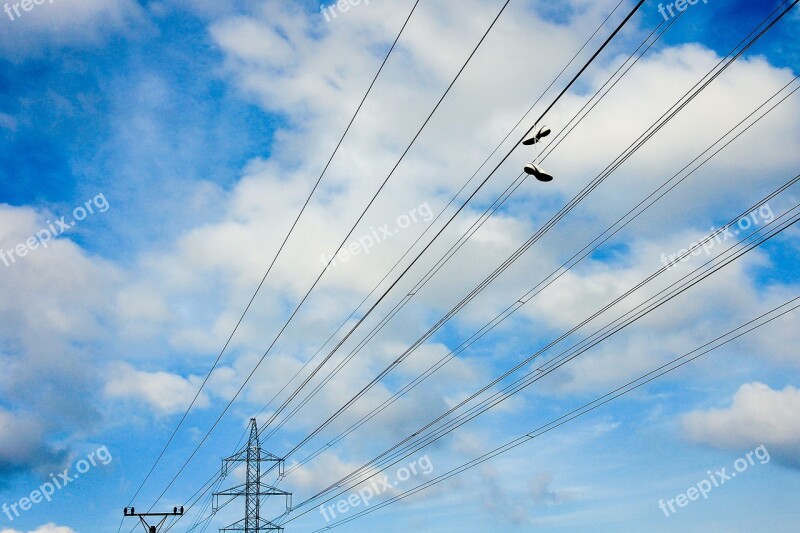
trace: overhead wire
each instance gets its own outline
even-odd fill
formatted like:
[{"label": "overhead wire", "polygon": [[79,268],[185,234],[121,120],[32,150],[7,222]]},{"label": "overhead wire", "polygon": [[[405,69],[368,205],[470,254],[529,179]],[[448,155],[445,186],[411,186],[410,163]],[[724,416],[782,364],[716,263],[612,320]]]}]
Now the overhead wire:
[{"label": "overhead wire", "polygon": [[[440,213],[435,218],[425,231],[411,246],[370,293],[323,345],[327,344],[346,324],[357,312],[361,306],[379,287],[382,282],[386,280],[391,273],[410,252],[439,218],[443,215],[445,211],[456,199],[489,161],[516,129],[525,119],[549,90],[557,81],[597,34],[621,5],[624,0],[620,0],[613,10],[606,17],[564,67],[515,125],[465,184],[461,188]],[[278,395],[285,389],[322,349],[322,347],[312,357],[279,392]],[[269,404],[260,411],[259,415],[268,408]],[[277,395],[269,402],[274,401]],[[515,187],[519,186],[518,182]]]},{"label": "overhead wire", "polygon": [[479,173],[506,142],[538,104],[594,38],[622,4],[626,0],[621,0],[594,31],[535,101],[505,136],[467,181],[461,187],[433,219],[430,223],[411,245],[367,295],[309,359],[307,359],[301,367],[258,413],[260,415],[270,408],[272,404],[297,378],[336,336],[348,324],[361,308],[399,266],[428,232],[433,228],[436,223],[476,177]]},{"label": "overhead wire", "polygon": [[[498,393],[483,402],[485,404],[479,411],[477,406],[458,418],[452,420],[434,432],[390,455],[387,454],[411,438],[408,438],[348,475],[299,504],[294,509],[301,508],[344,485],[355,486],[364,481],[353,482],[352,478],[369,470],[369,476],[375,475],[374,467],[382,470],[402,460],[396,458],[404,453],[406,458],[422,448],[430,445],[499,403],[555,370],[596,345],[640,319],[754,249],[776,236],[800,221],[800,214],[795,213],[789,220],[778,225],[777,229],[765,230],[793,212],[798,211],[800,205],[796,205],[789,211],[777,217],[773,221],[757,230],[746,239],[730,248],[727,252],[731,257],[724,257],[724,262],[713,266],[709,271],[702,270],[715,260],[712,259],[689,274],[699,273],[695,278],[688,281],[682,286],[678,286],[680,281],[688,279],[688,275],[657,294],[575,346],[563,352],[553,360],[527,374],[526,378],[521,378],[505,389],[505,394]],[[485,391],[537,358],[555,343],[550,344],[522,362],[481,391]],[[629,315],[633,316],[609,331],[604,331]],[[672,288],[676,289],[668,296],[661,296]],[[382,462],[376,463],[380,457],[387,457]],[[344,493],[346,489],[326,501]],[[425,430],[421,428],[412,437]],[[749,244],[745,245],[747,240],[754,240]],[[768,233],[759,237],[762,232]],[[634,312],[642,307],[642,311]]]},{"label": "overhead wire", "polygon": [[[545,289],[550,286],[584,259],[589,256],[658,201],[701,168],[710,160],[742,135],[797,91],[800,87],[796,88],[784,97],[695,168],[678,181],[676,179],[716,146],[779,95],[792,84],[798,80],[799,75],[777,92],[677,173],[635,206],[597,237],[550,274],[540,283],[502,311],[459,345],[432,365],[421,374],[378,406],[372,409],[359,420],[305,458],[286,470],[287,476],[336,444],[412,390],[469,347],[510,317]],[[301,446],[297,445],[286,457],[290,456]],[[649,201],[646,207],[641,207]],[[635,216],[630,216],[638,210]]]},{"label": "overhead wire", "polygon": [[[567,205],[476,288],[463,299],[433,326],[409,348],[324,422],[302,440],[287,456],[306,443],[339,416],[394,369],[411,353],[420,346],[504,271],[581,201],[634,153],[659,131],[735,61],[782,18],[798,2],[795,2],[777,18],[769,23],[759,34],[728,60],[721,68],[717,68],[724,60],[697,84],[668,111],[636,141],[630,145],[629,149],[610,166]],[[772,14],[750,34],[748,38],[770,18]],[[747,42],[747,37],[742,42]],[[415,293],[413,288],[410,293]]]},{"label": "overhead wire", "polygon": [[[799,219],[796,214],[790,220],[756,243],[745,246],[746,240],[725,252],[730,255],[726,262],[718,265],[675,290],[671,296],[658,299],[670,289],[678,286],[681,281],[687,279],[688,275],[610,323],[569,349],[565,350],[544,366],[535,369],[507,388],[481,403],[485,404],[501,395],[501,402],[510,395],[502,393],[531,377],[537,380],[554,369],[547,366],[562,366],[584,352],[657,308],[753,249],[786,229]],[[376,462],[380,457],[386,457],[403,444],[476,398],[532,362],[578,329],[577,326],[550,343],[463,401],[446,413],[417,431],[414,435],[405,439],[365,465],[362,469]],[[407,445],[406,449],[417,446],[425,439],[434,438],[426,446],[437,440],[447,433],[477,416],[476,411],[480,406],[474,406],[470,411],[448,422],[431,434],[419,439],[414,443]],[[580,328],[629,296],[636,290],[665,271],[661,269],[580,324]],[[797,210],[800,206],[795,206],[791,210],[772,221],[768,226],[772,225],[789,214]],[[747,238],[752,240],[768,228],[765,226]],[[715,261],[711,260],[694,270],[692,274],[701,272],[703,268]],[[620,326],[615,325],[629,315],[635,316]],[[500,402],[495,402],[478,413],[479,415]],[[395,457],[406,450],[391,455]],[[649,302],[653,302],[649,308],[645,307]],[[641,307],[645,310],[636,314]],[[531,383],[526,381],[525,387]]]},{"label": "overhead wire", "polygon": [[185,469],[241,393],[304,304],[329,268],[339,250],[346,244],[348,240],[386,185],[412,147],[454,86],[509,4],[511,0],[506,0],[500,11],[484,34],[424,122],[398,160],[349,231],[325,267],[289,316],[274,338],[267,350],[260,359],[207,432],[161,493],[156,499],[156,503],[163,497]]},{"label": "overhead wire", "polygon": [[[266,425],[262,426],[261,432],[265,431],[268,427],[310,381],[322,367],[376,308],[414,265],[425,253],[450,224],[511,155],[517,147],[536,126],[532,126],[494,168],[478,187],[465,201],[433,238],[408,266],[395,281],[339,342],[329,354],[292,394],[283,403],[272,415]],[[570,81],[542,114],[537,122],[541,121],[544,117],[574,84],[579,78],[635,14],[643,4],[645,0],[640,0],[639,2],[574,77]]]},{"label": "overhead wire", "polygon": [[[568,88],[567,88],[565,88],[564,92],[563,90],[560,96],[559,97],[565,93],[567,89],[568,91]],[[552,106],[553,105],[555,104],[551,104],[551,108]],[[586,68],[585,66],[584,69]],[[531,130],[533,129],[532,127]],[[507,155],[506,157],[508,157]],[[795,3],[796,5],[796,2]],[[793,5],[794,5],[794,4],[793,3]],[[595,57],[596,57],[596,56],[595,55]],[[579,72],[579,74],[580,74],[580,73]],[[555,103],[555,102],[554,101],[554,103]],[[549,111],[549,108],[548,109]],[[546,113],[546,112],[545,111],[545,113]],[[544,116],[544,115],[543,114],[543,116]],[[538,124],[538,121],[537,122]],[[530,130],[529,131],[530,133]],[[526,133],[526,135],[527,135],[527,134]],[[212,429],[213,429],[213,428],[212,427]]]},{"label": "overhead wire", "polygon": [[344,519],[314,531],[316,533],[332,529],[361,518],[438,484],[450,478],[543,435],[569,422],[587,414],[619,398],[735,341],[762,327],[766,326],[796,310],[800,305],[800,297],[795,297],[781,305],[733,329],[701,346],[598,398],[579,407],[520,437],[490,451],[456,468],[450,470],[418,486],[379,503],[371,505],[369,509],[359,512]]},{"label": "overhead wire", "polygon": [[[156,501],[158,501],[174,483],[203,444],[224,415],[241,392],[249,380],[254,374],[261,363],[274,345],[277,340],[299,310],[319,280],[324,274],[324,269],[315,283],[300,303],[284,325],[267,351],[234,396],[230,401],[218,418],[179,470],[159,496]],[[644,3],[644,0],[640,0],[638,4],[599,49],[595,53],[589,61],[561,92],[555,101],[554,100],[542,115],[542,118],[569,89],[588,67],[597,57],[616,35],[633,16]],[[494,20],[466,62],[462,67],[459,73],[450,85],[445,93],[439,101],[439,102],[423,125],[423,126],[414,138],[409,146],[401,158],[409,151],[411,146],[421,133],[422,130],[432,117],[434,112],[439,106],[455,83],[460,75],[465,69],[470,60],[475,54],[480,46],[507,6],[511,0],[507,0],[503,7]],[[371,204],[380,192],[380,188],[361,216],[342,243],[340,247],[344,245],[358,223],[369,208]],[[483,183],[485,183],[511,154],[516,146],[503,158],[503,159],[486,179]],[[381,187],[382,188],[391,176],[391,172]],[[395,165],[394,169],[398,168],[400,161]],[[523,138],[530,132],[533,128],[530,128]],[[478,192],[476,191],[473,196]],[[332,257],[329,264],[333,259]]]},{"label": "overhead wire", "polygon": [[329,168],[370,94],[416,9],[421,0],[415,0],[414,4],[400,31],[390,47],[370,85],[343,133],[295,219],[255,291],[238,320],[211,368],[207,373],[197,392],[153,464],[131,499],[129,505],[131,505],[153,473],[188,416],[188,415],[227,349],[271,272],[277,260],[287,243]]},{"label": "overhead wire", "polygon": [[[522,172],[485,211],[476,220],[426,273],[421,279],[383,318],[351,351],[299,404],[295,406],[291,412],[264,437],[266,441],[271,437],[316,395],[354,356],[358,354],[371,339],[375,337],[402,308],[443,268],[464,245],[505,203],[511,196],[524,182],[526,174]],[[633,56],[645,45],[661,26],[663,22],[655,29],[651,33],[631,55],[627,61],[620,66],[610,79],[617,75]],[[644,53],[661,37],[663,33],[645,49]],[[667,27],[668,28],[680,17],[676,17]],[[517,124],[518,125],[524,120],[524,116]],[[623,75],[633,66],[634,62]]]}]

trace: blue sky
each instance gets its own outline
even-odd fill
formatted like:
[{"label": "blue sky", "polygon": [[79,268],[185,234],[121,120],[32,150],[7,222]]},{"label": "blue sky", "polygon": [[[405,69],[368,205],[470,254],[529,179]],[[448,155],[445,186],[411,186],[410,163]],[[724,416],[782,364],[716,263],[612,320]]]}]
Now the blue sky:
[{"label": "blue sky", "polygon": [[[113,456],[12,520],[0,512],[0,533],[87,533],[116,530],[125,508],[197,391],[315,182],[414,2],[373,0],[326,22],[318,2],[171,0],[57,0],[36,6],[13,20],[0,12],[0,249],[15,258],[0,273],[0,504],[12,505],[103,446]],[[793,313],[629,395],[420,494],[341,527],[340,531],[387,530],[619,531],[624,528],[658,531],[791,531],[799,516],[793,500],[800,478],[800,403],[797,317]],[[598,250],[396,404],[282,482],[298,503],[374,457],[532,354],[661,267],[661,257],[686,248],[798,175],[798,82],[797,7],[665,127],[380,384],[287,462],[299,461],[369,412],[537,284],[776,93],[787,99]],[[331,269],[267,356],[252,380],[157,506],[183,505],[235,449],[249,419],[261,411],[427,228],[422,219],[400,230],[398,218],[425,204],[438,214],[619,1],[512,2],[348,242],[387,224],[398,233]],[[528,180],[375,338],[263,446],[282,456],[381,371],[542,226],[780,3],[710,0],[690,7],[543,164],[558,178],[548,185]],[[189,417],[134,503],[141,510],[153,504],[261,357],[322,268],[320,255],[333,253],[504,3],[422,1],[309,207]],[[798,296],[798,233],[793,227],[529,388],[405,461],[428,454],[437,477]],[[339,363],[517,176],[533,151],[522,146],[508,160],[330,363]],[[555,142],[573,117],[663,18],[650,0],[547,117]],[[771,458],[666,518],[658,506],[763,444]],[[633,307],[627,300],[541,356],[547,361]],[[671,270],[631,298],[640,303],[706,261],[703,254]],[[625,0],[571,68],[574,73],[635,4]],[[42,247],[24,244],[62,218],[75,224]],[[563,76],[513,133],[519,138],[567,80]],[[287,531],[313,531],[327,524],[315,510],[288,524]],[[797,204],[797,184],[768,202],[776,217]],[[238,508],[219,513],[209,530],[235,521]],[[470,192],[500,160],[497,154],[468,186]],[[709,257],[720,255],[745,234],[714,247]],[[394,490],[408,490],[429,478],[414,477]],[[174,530],[184,530],[196,516],[190,513]]]}]

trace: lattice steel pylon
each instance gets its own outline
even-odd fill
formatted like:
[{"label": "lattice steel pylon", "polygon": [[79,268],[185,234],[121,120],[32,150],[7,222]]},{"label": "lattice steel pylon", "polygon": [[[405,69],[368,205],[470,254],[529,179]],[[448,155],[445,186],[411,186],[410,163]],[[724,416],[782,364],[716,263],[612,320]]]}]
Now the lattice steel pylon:
[{"label": "lattice steel pylon", "polygon": [[[245,483],[229,489],[214,493],[214,510],[215,514],[234,499],[241,496],[245,496],[245,518],[221,529],[220,532],[241,531],[248,533],[259,533],[265,531],[283,531],[282,527],[261,517],[261,498],[269,496],[285,496],[286,512],[291,510],[291,493],[283,491],[262,482],[262,478],[277,468],[278,479],[284,476],[284,460],[261,449],[258,438],[257,420],[253,418],[250,423],[250,436],[246,447],[230,457],[223,460],[222,471],[222,478],[226,477],[235,466],[242,463],[246,463],[246,479]],[[272,464],[262,472],[262,463]],[[220,497],[227,499],[220,505]]]}]

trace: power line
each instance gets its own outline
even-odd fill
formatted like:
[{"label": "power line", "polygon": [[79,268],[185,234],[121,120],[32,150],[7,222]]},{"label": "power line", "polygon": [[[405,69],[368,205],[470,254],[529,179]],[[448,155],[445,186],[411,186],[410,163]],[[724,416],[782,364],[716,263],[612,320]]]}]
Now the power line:
[{"label": "power line", "polygon": [[[549,281],[540,283],[505,309],[463,342],[388,399],[365,415],[358,421],[304,459],[287,470],[287,476],[297,469],[337,443],[398,400],[446,364],[520,309],[532,299],[587,257],[681,183],[692,175],[714,157],[796,92],[798,87],[778,102],[681,179],[675,181],[678,177],[722,141],[797,80],[798,76],[763,103],[696,158],[621,217],[607,229],[544,279]],[[761,205],[796,182],[798,177],[762,201]],[[628,217],[648,201],[652,200],[647,205],[626,221]],[[658,193],[674,180],[672,185],[655,198]],[[298,449],[299,445],[287,454],[287,458]],[[611,232],[618,225],[617,229]]]},{"label": "power line", "polygon": [[[270,419],[262,429],[262,433],[280,414],[322,367],[334,354],[382,301],[404,276],[425,253],[450,224],[511,155],[516,148],[528,135],[534,129],[531,127],[488,175],[479,186],[464,202],[459,208],[426,246],[406,268],[394,282],[339,342],[327,356],[293,393],[283,402],[282,406],[273,413]],[[622,29],[643,4],[645,0],[641,0],[590,59],[572,79],[536,122],[538,123],[546,114],[574,84],[580,76]],[[413,296],[413,290],[409,296]]]},{"label": "power line", "polygon": [[[312,392],[305,397],[265,438],[269,438],[305,405],[358,353],[365,347],[367,343],[383,329],[390,319],[402,309],[435,275],[463,246],[471,236],[481,228],[508,199],[522,183],[526,176],[525,172],[521,173],[495,202],[487,208],[484,212],[444,255],[422,278],[409,292],[405,298],[398,303],[380,323],[376,325],[373,329],[324,380],[319,383]],[[663,23],[655,29],[617,70],[608,81],[612,80],[628,62],[647,42],[656,32]],[[645,49],[644,53],[665,33],[663,33]],[[290,451],[289,456],[300,447],[302,443]],[[667,26],[667,30],[676,21],[678,16]],[[634,62],[623,75],[624,76],[636,62]],[[607,91],[600,99],[609,93]]]},{"label": "power line", "polygon": [[[409,447],[427,446],[458,428],[544,377],[548,375],[605,340],[684,292],[701,281],[789,227],[800,220],[800,215],[796,215],[781,227],[752,246],[741,251],[721,265],[715,266],[713,270],[696,278],[673,290],[672,295],[662,296],[666,290],[647,300],[652,303],[648,308],[643,303],[571,348],[563,352],[556,358],[533,370],[506,387],[441,427]],[[542,353],[529,357],[529,362]],[[788,212],[797,211],[799,205]],[[405,453],[402,449],[394,455]],[[426,444],[421,442],[427,439],[431,439]],[[629,314],[633,318],[625,319]],[[642,307],[642,311],[634,312]],[[778,218],[783,218],[787,213]],[[713,261],[709,261],[705,266]]]},{"label": "power line", "polygon": [[[524,377],[505,389],[509,390],[515,388],[513,392],[504,395],[501,399],[473,414],[468,412],[437,430],[438,435],[434,434],[418,439],[417,443],[408,444],[403,450],[396,452],[377,465],[382,470],[392,465],[385,463],[393,460],[400,455],[408,452],[407,457],[416,451],[433,443],[456,429],[510,396],[518,392],[540,378],[559,368],[579,355],[653,311],[684,292],[701,281],[712,275],[740,257],[781,233],[799,221],[800,215],[796,214],[786,222],[778,225],[777,229],[773,230],[767,235],[747,246],[743,246],[743,243],[760,233],[800,207],[799,204],[786,213],[776,218],[772,222],[756,231],[742,243],[733,247],[728,252],[737,251],[732,257],[727,259],[724,263],[714,266],[711,270],[702,272],[703,268],[715,261],[712,260],[694,270],[692,273],[701,272],[696,278],[687,282],[683,287],[676,288],[671,295],[663,297],[631,318],[626,323],[616,327],[612,332],[603,334],[600,338],[587,344],[590,339],[596,336],[609,326],[603,328],[571,349],[564,352],[553,361],[529,373],[528,376],[533,376],[532,380],[525,382]],[[328,488],[323,490],[295,507],[297,509],[305,506],[329,492],[341,487],[346,483],[350,483],[351,487],[358,484],[349,481],[354,476],[363,471],[369,466],[375,464],[380,458],[384,457],[410,439],[408,438],[350,474]],[[479,394],[487,390],[505,378],[531,362],[555,344],[554,341],[530,357],[480,391]],[[666,293],[670,288],[670,286],[648,300],[648,302],[655,300],[662,294]],[[623,316],[633,314],[635,310],[644,307],[647,301]],[[685,275],[681,280],[672,284],[671,287],[675,287],[689,275]],[[615,301],[617,302],[631,294],[631,290]],[[415,433],[412,437],[422,432],[426,428],[423,428]],[[653,278],[665,269],[662,269],[648,279]],[[325,501],[327,501],[345,492],[345,490]],[[307,513],[307,511],[295,517],[295,519]],[[575,353],[569,355],[569,351],[574,349]],[[610,323],[611,326],[623,317]],[[587,345],[578,350],[582,343]],[[469,410],[475,411],[477,406]],[[430,441],[423,443],[426,438]],[[735,251],[738,247],[743,249]],[[397,459],[393,464],[402,459]],[[496,393],[494,397],[501,394]],[[520,387],[519,383],[524,383]]]},{"label": "power line", "polygon": [[[730,61],[726,66],[711,77],[706,83],[701,86],[700,90],[703,90],[712,81],[721,74],[721,72],[737,58],[768,30],[793,7],[798,2],[795,2],[775,20],[770,23],[763,31]],[[682,104],[671,116],[673,116],[690,102],[699,92],[698,92]],[[648,139],[663,126],[663,124],[656,129],[646,138]],[[762,23],[759,27],[764,24]]]},{"label": "power line", "polygon": [[505,136],[467,181],[461,187],[411,245],[367,295],[319,348],[261,410],[258,415],[267,410],[272,404],[308,366],[349,322],[355,316],[358,311],[381,286],[415,247],[455,201],[511,136],[514,132],[532,111],[545,95],[553,86],[613,15],[625,0],[620,0],[613,10],[601,23],[529,108]]},{"label": "power line", "polygon": [[346,243],[400,164],[417,140],[472,59],[510,2],[510,0],[506,0],[504,5],[457,74],[424,122],[422,126],[412,140],[368,204],[351,228],[323,270],[316,279],[308,291],[298,304],[249,375],[197,446],[156,500],[155,505],[177,479],[219,423],[228,410],[244,389],[246,385],[253,376],[273,347],[277,342],[326,272],[338,252]]},{"label": "power line", "polygon": [[[733,251],[739,253],[724,263],[686,283],[683,287],[674,290],[672,294],[657,301],[658,297],[667,292],[670,288],[665,289],[645,302],[604,327],[576,345],[562,352],[552,361],[530,372],[502,391],[481,402],[487,407],[474,406],[467,412],[437,429],[432,433],[406,446],[405,450],[401,450],[391,455],[395,457],[412,448],[420,449],[436,441],[541,378],[638,320],[740,257],[783,231],[798,221],[800,216],[796,215],[786,223],[758,242],[747,247],[740,245],[730,249],[727,253]],[[569,333],[552,342],[452,409],[448,413],[453,412],[536,359],[575,330],[574,328]],[[586,321],[583,325],[631,294],[634,288]],[[440,417],[411,436],[417,435],[445,417]],[[635,315],[620,326],[613,326],[627,315]],[[792,209],[768,225],[773,224],[793,211],[797,210],[800,206],[796,206]],[[382,458],[411,438],[408,438],[380,456]],[[692,273],[699,272],[714,261],[710,260]],[[645,307],[648,302],[655,302],[636,315],[636,310]],[[677,282],[673,283],[671,287],[676,287],[687,275]],[[750,238],[760,234],[766,226],[756,232]],[[486,403],[498,397],[502,397],[490,405]],[[658,272],[640,285],[657,276]],[[421,442],[427,439],[433,439],[426,443]],[[736,251],[741,246],[744,251]],[[514,392],[505,392],[515,388]],[[392,459],[390,456],[383,463]],[[368,464],[376,462],[376,458]],[[612,328],[610,332],[603,331]]]},{"label": "power line", "polygon": [[[617,399],[718,349],[796,310],[800,304],[795,305],[774,316],[770,316],[800,300],[800,297],[796,297],[783,304],[737,327],[701,346],[604,395],[599,397],[548,423],[475,459],[430,480],[413,489],[408,490],[383,502],[378,503],[343,520],[314,531],[315,533],[334,528],[362,517],[431,487],[499,455],[509,451]],[[739,330],[745,330],[735,335]]]},{"label": "power line", "polygon": [[[480,284],[396,359],[339,409],[314,430],[289,452],[287,456],[293,453],[331,423],[387,375],[415,350],[431,337],[439,329],[482,291],[558,222],[564,217],[581,201],[644,144],[683,109],[701,92],[737,59],[783,16],[783,14],[769,25],[754,39],[703,84],[698,83],[672,107],[672,113],[667,112],[641,136],[638,141],[634,141],[618,160],[611,165],[546,224]],[[419,285],[410,291],[410,295],[417,292]],[[690,93],[697,88],[694,94]],[[758,27],[763,26],[763,21]]]},{"label": "power line", "polygon": [[[564,94],[563,91],[562,94]],[[552,105],[551,106],[552,108]],[[213,428],[212,427],[212,429],[213,429]]]},{"label": "power line", "polygon": [[212,366],[208,372],[191,402],[151,468],[131,499],[129,505],[133,503],[172,442],[217,366],[264,284],[272,269],[292,234],[338,151],[356,119],[396,46],[418,5],[420,0],[416,0],[400,31],[391,46],[351,119],[308,196],[261,280]]},{"label": "power line", "polygon": [[[285,424],[305,405],[357,354],[364,348],[366,344],[384,328],[387,324],[432,278],[455,254],[467,241],[500,208],[524,181],[526,174],[522,172],[507,188],[494,203],[487,208],[481,216],[462,235],[438,261],[409,292],[367,335],[311,392],[277,425],[264,437],[268,439],[273,435]],[[617,70],[608,81],[612,80],[628,62],[647,42],[656,32],[663,23],[655,29]],[[663,33],[645,49],[644,53],[665,33]],[[675,17],[666,28],[668,29],[679,17]],[[623,75],[633,66],[634,62]],[[523,117],[517,124],[522,123]],[[607,92],[600,99],[604,98]]]},{"label": "power line", "polygon": [[[339,327],[323,345],[323,347],[338,333],[356,313],[358,310],[388,277],[391,273],[410,252],[413,248],[444,213],[446,209],[450,206],[489,161],[516,129],[520,125],[549,90],[586,47],[613,15],[625,0],[621,0],[612,11],[595,30],[557,75],[537,99],[511,129],[504,138],[469,179],[453,197],[450,201],[436,217],[426,229],[383,278],[373,289],[370,293],[357,307],[351,314]],[[269,403],[272,403],[276,398],[299,374],[321,351],[322,347],[303,366],[295,375],[276,395]],[[193,507],[195,503],[187,503],[189,510]],[[260,414],[269,407],[269,404],[258,413]],[[202,511],[198,516],[195,522],[202,516]],[[517,183],[512,192],[520,185]],[[194,495],[188,499],[191,501]],[[506,192],[512,187],[510,185]],[[212,482],[213,478],[207,484]]]}]

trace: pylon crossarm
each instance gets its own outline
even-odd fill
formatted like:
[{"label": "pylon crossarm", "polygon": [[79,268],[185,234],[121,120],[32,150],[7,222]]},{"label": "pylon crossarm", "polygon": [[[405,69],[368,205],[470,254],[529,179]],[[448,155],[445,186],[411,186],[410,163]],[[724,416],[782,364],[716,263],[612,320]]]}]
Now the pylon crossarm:
[{"label": "pylon crossarm", "polygon": [[284,491],[273,486],[268,485],[261,483],[259,485],[259,494],[267,496],[291,496],[291,493]]},{"label": "pylon crossarm", "polygon": [[262,457],[261,458],[262,461],[267,461],[280,462],[284,461],[284,459],[262,449],[261,452]]},{"label": "pylon crossarm", "polygon": [[261,475],[263,476],[268,474],[277,467],[278,469],[278,477],[283,479],[284,475],[284,461],[281,459],[275,460],[271,459],[267,459],[266,463],[267,462],[273,462],[272,466],[263,471]]},{"label": "pylon crossarm", "polygon": [[215,512],[223,508],[238,497],[238,494],[234,495],[227,495],[230,496],[224,503],[220,503],[220,497],[219,499],[220,494],[214,494],[214,500],[212,508]]},{"label": "pylon crossarm", "polygon": [[[233,469],[235,469],[239,464],[248,462],[246,452],[239,452],[241,453],[223,460],[221,472],[223,478],[227,477]],[[279,477],[283,477],[284,473],[283,460],[269,454],[271,457],[251,458],[250,462],[267,463],[272,463],[268,468],[264,469],[261,475],[265,475],[277,468],[279,471]],[[262,456],[268,453],[261,450]]]},{"label": "pylon crossarm", "polygon": [[[274,496],[290,496],[290,493],[264,483],[259,483],[255,485],[258,489],[258,493],[263,496],[269,495]],[[236,487],[223,490],[224,491],[214,493],[221,496],[244,496],[246,493],[246,485],[241,485]]]},{"label": "pylon crossarm", "polygon": [[[259,519],[258,529],[261,531],[283,531],[282,527],[274,523],[264,519]],[[224,528],[220,529],[220,532],[226,532],[245,531],[246,525],[245,520],[240,520]]]},{"label": "pylon crossarm", "polygon": [[246,486],[242,484],[231,488],[225,489],[219,492],[215,492],[214,495],[227,496],[239,496],[245,494]]},{"label": "pylon crossarm", "polygon": [[[169,516],[175,516],[172,514],[149,514],[148,516],[164,516],[158,523],[155,527],[156,531],[160,529],[166,521]],[[139,515],[140,521],[146,532],[152,531],[152,526],[150,526],[142,515]]]},{"label": "pylon crossarm", "polygon": [[[169,517],[182,516],[184,512],[183,507],[175,507],[172,513],[136,513],[134,507],[126,507],[124,510],[124,517],[139,518],[141,524],[147,533],[157,532],[165,523]],[[147,522],[146,518],[160,518],[162,519],[156,524],[158,525],[152,526]]]},{"label": "pylon crossarm", "polygon": [[223,462],[242,462],[246,461],[247,450],[246,448],[242,450],[227,458],[223,459]]}]

